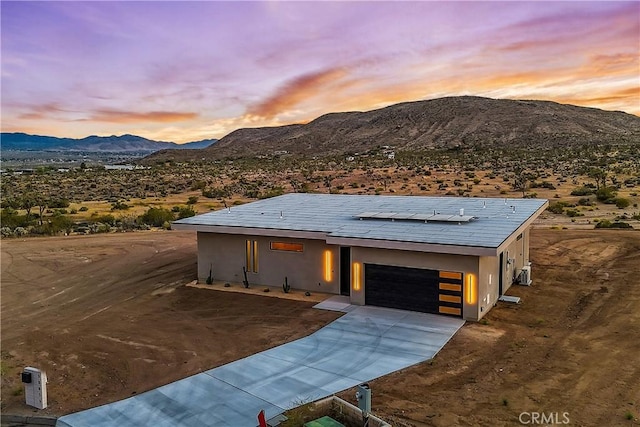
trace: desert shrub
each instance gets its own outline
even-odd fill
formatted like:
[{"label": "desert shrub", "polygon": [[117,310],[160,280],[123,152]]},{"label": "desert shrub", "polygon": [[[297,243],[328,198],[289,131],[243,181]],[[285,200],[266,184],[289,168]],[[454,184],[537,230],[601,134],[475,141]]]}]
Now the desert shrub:
[{"label": "desert shrub", "polygon": [[601,187],[600,189],[596,191],[596,196],[598,200],[607,203],[607,202],[612,203],[616,195],[616,189],[612,187]]},{"label": "desert shrub", "polygon": [[231,196],[229,191],[226,187],[222,188],[212,187],[214,188],[202,189],[202,194],[204,197],[211,198],[223,198]]},{"label": "desert shrub", "polygon": [[564,211],[564,209],[567,205],[567,203],[562,201],[558,201],[553,203],[552,203],[548,206],[547,210],[555,214],[562,214]]},{"label": "desert shrub", "polygon": [[85,206],[81,206],[79,209],[80,212],[84,212],[88,211],[88,208]]},{"label": "desert shrub", "polygon": [[190,206],[186,206],[188,207],[179,207],[178,214],[178,219],[181,219],[195,216],[196,214],[195,210]]},{"label": "desert shrub", "polygon": [[190,196],[188,199],[187,204],[190,205],[196,204],[198,200],[198,197],[196,196]]},{"label": "desert shrub", "polygon": [[270,189],[259,195],[258,199],[265,199],[275,197],[284,194],[284,190],[282,187],[278,186]]},{"label": "desert shrub", "polygon": [[14,234],[17,236],[23,236],[27,234],[28,234],[28,230],[26,228],[22,227],[16,227],[14,231]]},{"label": "desert shrub", "polygon": [[615,203],[618,208],[622,209],[627,208],[631,204],[629,200],[625,198],[620,197],[615,199]]},{"label": "desert shrub", "polygon": [[181,206],[174,206],[171,208],[171,212],[175,213],[179,212],[181,208],[179,207]]},{"label": "desert shrub", "polygon": [[146,224],[157,227],[161,227],[165,222],[169,222],[174,220],[174,214],[170,211],[166,209],[162,208],[150,208],[149,210],[139,217],[140,222]]},{"label": "desert shrub", "polygon": [[578,205],[583,206],[592,206],[594,203],[588,198],[580,198],[578,201]]},{"label": "desert shrub", "polygon": [[594,190],[588,187],[584,186],[583,187],[579,187],[572,190],[570,194],[574,196],[586,196],[594,194]]},{"label": "desert shrub", "polygon": [[7,227],[11,228],[20,227],[25,227],[30,223],[26,215],[19,215],[14,209],[10,208],[4,208],[0,213],[0,224]]},{"label": "desert shrub", "polygon": [[112,203],[111,209],[112,211],[119,210],[126,210],[130,208],[130,206],[125,203],[121,201],[117,201],[117,202]]},{"label": "desert shrub", "polygon": [[604,219],[598,222],[595,227],[597,229],[615,228],[622,229],[631,229],[632,227],[631,225],[627,223],[622,221],[618,221],[612,222],[608,220]]},{"label": "desert shrub", "polygon": [[49,201],[48,206],[51,208],[65,208],[69,207],[70,203],[69,200],[65,199],[53,199]]},{"label": "desert shrub", "polygon": [[97,223],[100,223],[107,224],[110,226],[115,226],[116,224],[116,219],[113,215],[109,214],[104,214],[106,215],[92,215],[91,220]]},{"label": "desert shrub", "polygon": [[4,226],[2,227],[0,227],[0,236],[5,237],[10,237],[14,235],[14,233],[12,229],[8,227]]},{"label": "desert shrub", "polygon": [[574,217],[584,216],[585,215],[575,209],[567,209],[565,213],[566,213],[566,215],[573,218]]}]

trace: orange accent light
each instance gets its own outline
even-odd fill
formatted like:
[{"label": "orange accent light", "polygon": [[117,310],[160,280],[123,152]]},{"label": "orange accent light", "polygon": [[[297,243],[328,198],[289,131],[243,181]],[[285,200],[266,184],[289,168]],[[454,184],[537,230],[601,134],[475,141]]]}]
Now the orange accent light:
[{"label": "orange accent light", "polygon": [[324,253],[324,279],[327,283],[332,281],[332,252],[329,250],[325,250]]},{"label": "orange accent light", "polygon": [[476,276],[470,273],[466,273],[466,284],[465,288],[466,294],[466,302],[469,304],[475,304],[477,301],[477,297]]},{"label": "orange accent light", "polygon": [[360,263],[353,263],[352,268],[352,286],[354,291],[360,291],[362,282],[361,273],[362,268]]}]

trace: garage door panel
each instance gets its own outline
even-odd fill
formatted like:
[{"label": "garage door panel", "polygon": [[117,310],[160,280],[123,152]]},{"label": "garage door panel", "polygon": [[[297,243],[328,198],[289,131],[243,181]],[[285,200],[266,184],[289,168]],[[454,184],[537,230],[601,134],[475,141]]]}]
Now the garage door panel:
[{"label": "garage door panel", "polygon": [[444,272],[436,270],[373,264],[365,264],[365,304],[413,311],[462,316],[462,274],[454,272]]}]

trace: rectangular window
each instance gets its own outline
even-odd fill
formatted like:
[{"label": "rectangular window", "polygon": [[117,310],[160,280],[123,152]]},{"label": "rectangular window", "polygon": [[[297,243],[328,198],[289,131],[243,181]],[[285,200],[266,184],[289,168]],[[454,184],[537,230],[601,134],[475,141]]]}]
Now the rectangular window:
[{"label": "rectangular window", "polygon": [[245,245],[245,267],[247,272],[258,273],[258,241],[254,240],[253,242],[250,240],[246,240]]},{"label": "rectangular window", "polygon": [[299,243],[279,242],[270,242],[270,249],[273,250],[283,251],[296,252],[303,252],[303,244]]},{"label": "rectangular window", "polygon": [[250,240],[246,240],[245,251],[245,267],[247,271],[250,271],[251,267],[251,242]]}]

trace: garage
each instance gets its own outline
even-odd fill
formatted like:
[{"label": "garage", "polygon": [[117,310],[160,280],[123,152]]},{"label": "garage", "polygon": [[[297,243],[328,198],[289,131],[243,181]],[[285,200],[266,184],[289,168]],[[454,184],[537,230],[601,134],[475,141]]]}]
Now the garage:
[{"label": "garage", "polygon": [[444,314],[462,317],[462,273],[436,270],[373,264],[365,264],[364,272],[365,304],[427,313]]}]

